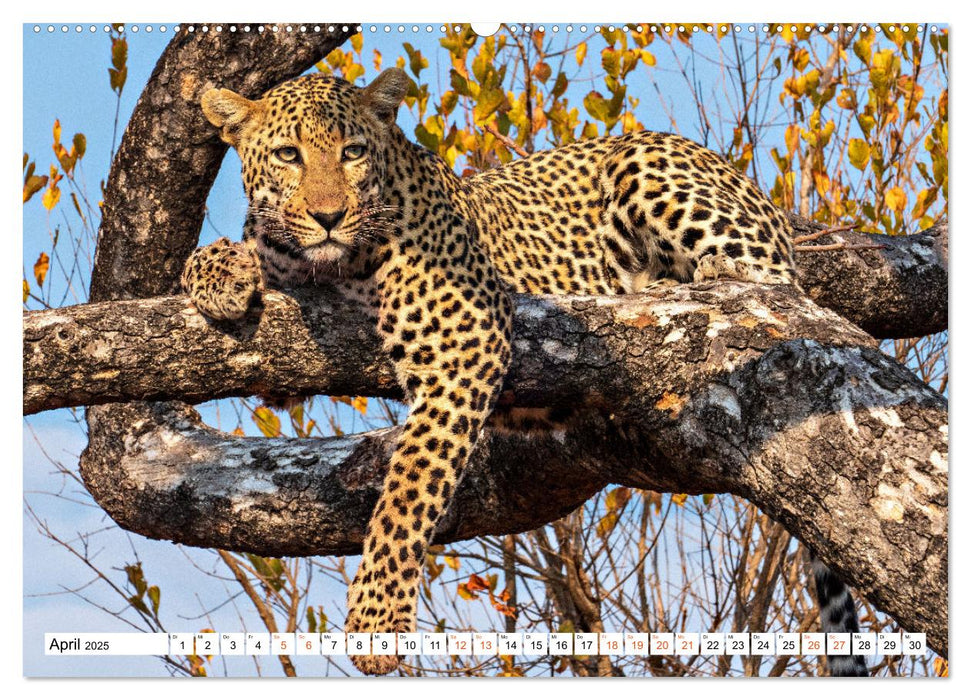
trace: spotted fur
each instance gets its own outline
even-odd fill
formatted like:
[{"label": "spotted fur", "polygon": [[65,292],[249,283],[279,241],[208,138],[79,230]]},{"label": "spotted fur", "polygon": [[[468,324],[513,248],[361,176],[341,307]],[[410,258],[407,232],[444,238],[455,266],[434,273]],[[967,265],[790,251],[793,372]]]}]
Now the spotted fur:
[{"label": "spotted fur", "polygon": [[[363,303],[373,316],[411,406],[365,537],[363,559],[348,595],[347,631],[413,632],[419,581],[427,547],[494,405],[511,359],[511,291],[537,293],[612,294],[635,292],[664,280],[688,281],[724,277],[767,283],[794,283],[791,232],[786,218],[752,182],[709,150],[675,135],[643,132],[570,144],[466,179],[458,178],[443,160],[407,139],[394,120],[410,81],[402,71],[391,68],[364,89],[332,77],[313,75],[290,80],[253,102],[227,90],[209,90],[201,101],[205,114],[240,155],[249,209],[241,245],[221,241],[193,253],[182,281],[198,308],[213,318],[240,318],[262,286],[285,287],[329,280]],[[353,661],[364,673],[385,674],[397,666],[396,656],[358,656]],[[254,249],[262,265],[263,281],[253,278]]]}]

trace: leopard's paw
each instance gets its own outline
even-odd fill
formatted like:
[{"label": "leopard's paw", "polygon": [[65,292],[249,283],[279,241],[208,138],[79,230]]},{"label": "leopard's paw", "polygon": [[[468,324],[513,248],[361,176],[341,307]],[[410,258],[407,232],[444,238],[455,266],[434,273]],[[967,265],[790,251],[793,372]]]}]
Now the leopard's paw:
[{"label": "leopard's paw", "polygon": [[[399,617],[392,609],[382,609],[377,606],[369,606],[360,611],[351,610],[345,623],[345,631],[349,633],[360,632],[368,632],[401,633],[414,632],[416,628],[415,622],[412,616]],[[392,672],[398,668],[400,661],[400,656],[393,654],[372,654],[368,655],[352,655],[351,660],[355,667],[363,673],[370,675],[385,675]]]},{"label": "leopard's paw", "polygon": [[396,670],[399,665],[399,657],[395,655],[368,655],[366,656],[351,656],[350,659],[354,666],[361,672],[367,675],[386,675]]},{"label": "leopard's paw", "polygon": [[722,253],[703,255],[698,261],[693,278],[694,282],[725,280],[733,280],[763,284],[793,284],[792,276],[787,271],[774,269],[762,266],[754,266],[748,262],[735,259]]},{"label": "leopard's paw", "polygon": [[721,253],[703,255],[698,261],[693,278],[695,282],[723,280],[736,280],[743,281],[748,280],[751,275],[749,267],[745,262],[739,261]]},{"label": "leopard's paw", "polygon": [[234,243],[224,237],[207,246],[197,249],[188,259],[181,280],[183,289],[190,297],[195,307],[207,317],[217,320],[236,320],[244,316],[254,300],[264,288],[260,261],[255,251],[243,244]]}]

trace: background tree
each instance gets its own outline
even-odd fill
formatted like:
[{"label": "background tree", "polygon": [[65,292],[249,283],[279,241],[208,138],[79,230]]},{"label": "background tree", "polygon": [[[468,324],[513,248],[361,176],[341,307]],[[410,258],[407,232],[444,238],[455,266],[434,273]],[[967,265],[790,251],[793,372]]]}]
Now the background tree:
[{"label": "background tree", "polygon": [[[939,221],[947,209],[947,34],[898,25],[867,29],[830,26],[823,32],[783,25],[750,39],[721,25],[654,26],[646,24],[558,33],[549,28],[510,26],[483,40],[465,27],[448,27],[439,43],[448,56],[448,70],[430,71],[427,53],[407,42],[394,60],[415,78],[407,99],[416,139],[465,173],[476,172],[541,149],[580,139],[642,128],[644,90],[627,91],[631,81],[666,69],[683,78],[696,106],[693,123],[657,89],[657,103],[669,123],[649,122],[648,127],[675,130],[716,149],[769,190],[777,203],[829,227],[846,226],[892,235],[912,233]],[[740,499],[666,494],[614,485],[570,515],[536,531],[434,549],[429,555],[423,627],[443,629],[628,630],[653,631],[699,629],[793,631],[813,628],[816,616],[802,568],[803,554],[783,528]],[[248,597],[266,629],[326,629],[343,619],[342,600],[328,607],[312,601],[313,573],[348,582],[349,563],[341,558],[277,559],[218,553],[231,589]],[[818,674],[814,657],[757,659],[572,657],[564,660],[501,658],[486,661],[422,659],[412,673],[522,674]],[[240,434],[254,427],[267,436],[342,434],[353,415],[358,427],[395,423],[401,410],[395,403],[348,396],[314,400],[285,413],[245,400],[220,409]],[[65,177],[72,188],[75,165],[85,154],[83,137],[64,147],[55,127],[56,164],[42,183],[25,156],[25,202],[38,192],[47,211],[63,208],[59,192]],[[946,390],[945,335],[895,341],[884,346],[942,391]],[[376,48],[366,55],[367,35],[356,34],[348,47],[332,49],[316,67],[360,82],[387,60]],[[139,564],[114,589],[128,598],[128,615],[158,617],[162,586],[150,587]],[[35,262],[32,290],[25,274],[25,305],[50,305],[49,261],[68,257],[55,227],[50,257]],[[112,37],[112,88],[124,88],[124,33],[117,27]],[[929,659],[884,658],[882,673],[930,673]],[[91,250],[92,224],[71,235],[72,251]],[[181,672],[205,673],[211,660],[169,660]],[[864,626],[875,630],[894,623],[869,608]],[[802,255],[846,255],[809,240]],[[92,207],[86,214],[72,190],[72,203],[84,223],[97,217]],[[59,264],[67,282],[87,279],[72,266]],[[703,63],[714,67],[715,79],[697,77]]]}]

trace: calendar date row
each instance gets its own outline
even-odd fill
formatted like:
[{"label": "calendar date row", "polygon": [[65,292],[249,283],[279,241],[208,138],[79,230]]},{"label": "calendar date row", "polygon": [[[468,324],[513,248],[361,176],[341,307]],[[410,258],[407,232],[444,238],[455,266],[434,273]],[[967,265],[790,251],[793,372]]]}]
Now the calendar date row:
[{"label": "calendar date row", "polygon": [[926,652],[926,635],[922,633],[710,633],[517,633],[497,632],[405,633],[245,633],[186,632],[182,633],[130,633],[108,634],[46,633],[45,654],[53,656],[84,655],[240,655],[306,655],[329,656],[361,655],[490,656],[494,655],[543,656],[633,655],[690,656],[702,655],[773,656],[805,655],[920,656]]}]

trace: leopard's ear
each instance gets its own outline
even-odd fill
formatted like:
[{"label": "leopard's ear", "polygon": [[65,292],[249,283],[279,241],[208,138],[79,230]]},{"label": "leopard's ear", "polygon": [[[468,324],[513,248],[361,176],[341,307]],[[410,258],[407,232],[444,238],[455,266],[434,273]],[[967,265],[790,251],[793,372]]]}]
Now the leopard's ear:
[{"label": "leopard's ear", "polygon": [[393,124],[397,116],[398,109],[410,85],[410,80],[405,72],[398,68],[389,68],[381,73],[378,77],[365,88],[363,94],[364,103],[379,120],[387,124]]},{"label": "leopard's ear", "polygon": [[209,122],[220,129],[220,135],[223,141],[235,147],[238,143],[242,126],[253,117],[257,110],[257,104],[228,89],[210,89],[203,96],[201,102],[202,109]]}]

